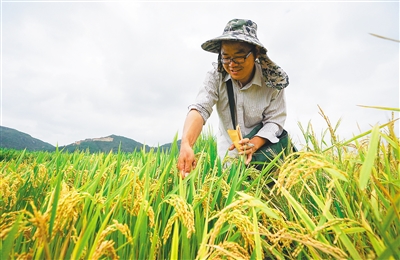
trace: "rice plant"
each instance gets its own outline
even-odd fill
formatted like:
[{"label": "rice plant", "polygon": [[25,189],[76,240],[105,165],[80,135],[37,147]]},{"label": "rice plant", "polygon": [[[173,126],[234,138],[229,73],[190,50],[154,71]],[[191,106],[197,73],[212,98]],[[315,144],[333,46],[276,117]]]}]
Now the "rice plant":
[{"label": "rice plant", "polygon": [[305,130],[300,124],[306,142],[302,150],[288,156],[283,164],[273,162],[260,171],[244,164],[242,159],[221,162],[217,157],[215,140],[211,132],[202,135],[195,146],[197,166],[187,179],[181,179],[176,167],[179,148],[176,136],[170,150],[153,149],[149,152],[137,151],[130,153],[98,153],[57,151],[53,153],[1,150],[0,174],[0,247],[2,259],[338,259],[400,259],[400,188],[399,139],[394,130],[394,119],[383,126],[378,126],[349,140],[340,141],[336,134],[337,126],[332,125],[321,109],[321,114],[327,122],[328,128],[324,135],[330,134],[329,141],[317,138],[310,123]]}]

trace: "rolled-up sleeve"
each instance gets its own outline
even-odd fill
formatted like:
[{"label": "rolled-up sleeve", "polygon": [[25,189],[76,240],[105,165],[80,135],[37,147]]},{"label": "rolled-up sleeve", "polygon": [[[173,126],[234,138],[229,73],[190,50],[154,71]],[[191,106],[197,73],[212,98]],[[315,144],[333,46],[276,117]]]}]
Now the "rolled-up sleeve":
[{"label": "rolled-up sleeve", "polygon": [[211,71],[207,73],[202,87],[200,88],[194,103],[188,106],[189,111],[193,109],[197,110],[203,118],[205,124],[208,119],[211,115],[214,106],[218,100],[218,91],[219,77],[216,71]]},{"label": "rolled-up sleeve", "polygon": [[275,90],[276,92],[268,107],[264,110],[263,115],[263,126],[256,135],[268,139],[271,143],[276,143],[280,140],[276,137],[282,133],[287,114],[286,111],[285,90],[284,89],[280,90]]}]

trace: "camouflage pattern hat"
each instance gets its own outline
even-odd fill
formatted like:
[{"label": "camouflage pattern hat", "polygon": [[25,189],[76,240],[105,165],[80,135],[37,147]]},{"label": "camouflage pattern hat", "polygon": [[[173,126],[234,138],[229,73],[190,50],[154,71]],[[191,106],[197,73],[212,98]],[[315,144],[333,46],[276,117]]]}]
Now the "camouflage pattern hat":
[{"label": "camouflage pattern hat", "polygon": [[241,19],[233,19],[227,23],[222,35],[207,41],[200,46],[205,50],[214,53],[219,53],[221,46],[221,41],[225,40],[246,42],[260,47],[262,53],[267,53],[267,50],[257,38],[257,24],[251,20]]}]

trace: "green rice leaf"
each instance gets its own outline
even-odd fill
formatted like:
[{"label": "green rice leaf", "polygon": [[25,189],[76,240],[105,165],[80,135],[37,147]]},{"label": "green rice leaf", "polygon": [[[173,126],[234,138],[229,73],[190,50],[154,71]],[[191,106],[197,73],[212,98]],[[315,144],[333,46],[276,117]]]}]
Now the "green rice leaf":
[{"label": "green rice leaf", "polygon": [[392,108],[384,107],[376,106],[372,106],[358,105],[358,106],[366,108],[371,108],[390,111],[395,111],[400,112],[400,108]]},{"label": "green rice leaf", "polygon": [[353,234],[366,232],[366,229],[363,227],[350,227],[352,228],[348,228],[342,229],[343,232],[347,234]]},{"label": "green rice leaf", "polygon": [[[353,258],[354,259],[362,259],[356,248],[352,242],[346,234],[342,231],[338,225],[333,225],[335,226],[332,226],[333,231],[336,233],[343,244],[344,248],[348,251]],[[320,208],[323,209],[325,205],[324,204],[313,191],[308,185],[304,185],[314,199]],[[333,220],[334,216],[328,211],[325,212],[325,217],[329,220]]]},{"label": "green rice leaf", "polygon": [[174,226],[174,230],[172,239],[171,252],[171,259],[180,259],[178,258],[179,246],[179,224],[178,220],[175,220]]},{"label": "green rice leaf", "polygon": [[364,162],[362,166],[359,178],[359,188],[363,191],[366,187],[370,178],[375,159],[377,154],[379,138],[379,126],[377,125],[376,124],[372,130],[370,142],[368,152]]},{"label": "green rice leaf", "polygon": [[51,206],[51,214],[49,226],[49,235],[51,238],[55,219],[57,208],[58,203],[60,194],[62,178],[63,175],[62,172],[57,169],[57,181],[56,185],[52,198],[53,199],[49,202]]},{"label": "green rice leaf", "polygon": [[377,259],[399,259],[400,255],[400,246],[399,248],[400,240],[400,236],[398,236],[395,240],[391,241],[391,244],[380,254],[379,254]]},{"label": "green rice leaf", "polygon": [[15,238],[18,232],[18,228],[22,217],[20,215],[13,225],[7,236],[0,244],[0,253],[1,259],[10,259],[10,252],[12,251]]},{"label": "green rice leaf", "polygon": [[254,240],[255,242],[256,247],[255,249],[256,255],[256,259],[260,259],[262,258],[261,241],[258,226],[258,220],[256,211],[254,207],[252,207],[253,221]]},{"label": "green rice leaf", "polygon": [[334,180],[335,187],[337,192],[337,194],[339,197],[341,202],[346,206],[345,209],[350,218],[354,218],[353,208],[351,206],[350,202],[347,197],[345,191],[343,190],[343,186],[338,182],[340,181]]},{"label": "green rice leaf", "polygon": [[343,174],[332,168],[325,168],[323,169],[333,177],[339,179],[343,181],[348,182],[348,179]]},{"label": "green rice leaf", "polygon": [[305,223],[308,230],[312,231],[314,230],[316,226],[315,224],[305,211],[300,203],[283,187],[280,188],[280,189],[283,195],[285,196],[289,203],[295,210],[299,215],[300,217],[304,222]]},{"label": "green rice leaf", "polygon": [[281,216],[280,216],[276,213],[264,203],[259,199],[251,196],[243,192],[237,191],[238,195],[239,195],[247,200],[250,206],[262,211],[268,216],[275,219],[281,219]]}]

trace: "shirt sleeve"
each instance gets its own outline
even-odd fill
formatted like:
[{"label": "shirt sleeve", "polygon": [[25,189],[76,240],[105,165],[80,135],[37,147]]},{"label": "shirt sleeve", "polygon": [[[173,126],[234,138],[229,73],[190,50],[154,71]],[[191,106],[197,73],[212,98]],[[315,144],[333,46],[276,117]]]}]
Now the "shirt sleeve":
[{"label": "shirt sleeve", "polygon": [[203,118],[205,124],[209,117],[210,117],[213,110],[213,107],[218,100],[219,95],[218,92],[218,86],[220,78],[218,72],[215,70],[208,72],[205,79],[202,87],[200,88],[194,103],[188,106],[189,111],[193,109],[197,110]]},{"label": "shirt sleeve", "polygon": [[264,110],[263,115],[263,126],[256,135],[269,140],[270,142],[275,143],[279,142],[278,136],[283,132],[283,127],[287,116],[286,109],[285,94],[284,89],[280,90],[277,90],[276,89],[269,106]]}]

